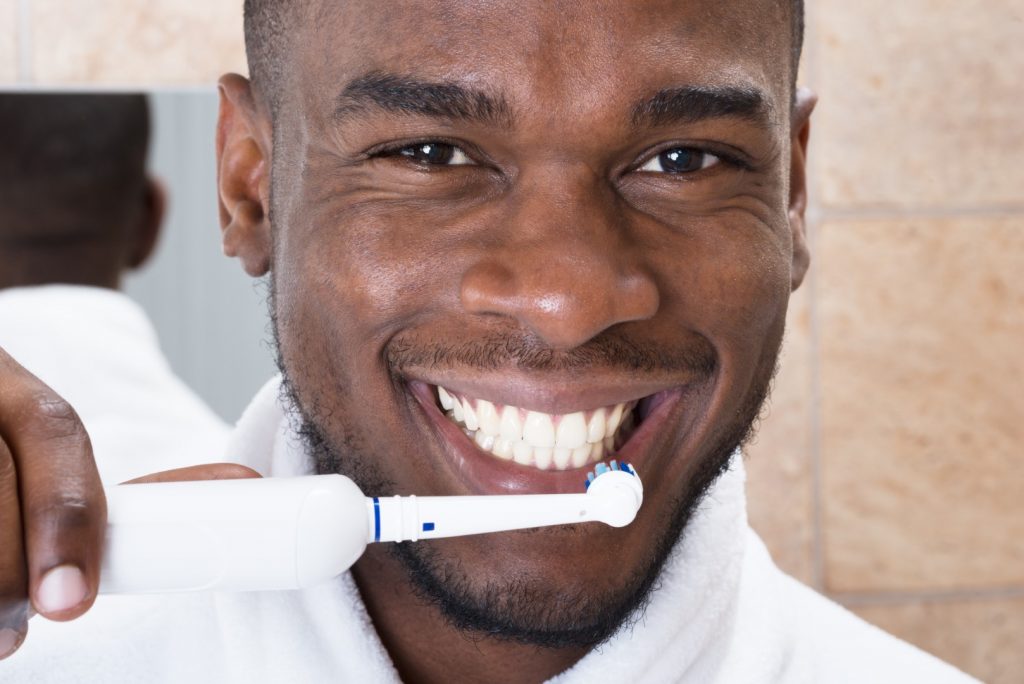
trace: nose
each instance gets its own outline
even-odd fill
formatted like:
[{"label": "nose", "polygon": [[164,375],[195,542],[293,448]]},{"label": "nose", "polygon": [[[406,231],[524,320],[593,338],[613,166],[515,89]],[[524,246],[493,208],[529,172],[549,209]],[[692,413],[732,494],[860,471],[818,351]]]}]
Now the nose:
[{"label": "nose", "polygon": [[509,199],[510,209],[501,225],[491,227],[502,235],[500,243],[492,244],[485,254],[463,273],[459,298],[465,311],[473,314],[506,316],[527,328],[554,350],[567,350],[579,347],[605,330],[620,323],[651,319],[659,307],[659,291],[653,276],[643,268],[639,246],[633,243],[621,205],[614,193],[590,177],[571,182],[536,182]]}]

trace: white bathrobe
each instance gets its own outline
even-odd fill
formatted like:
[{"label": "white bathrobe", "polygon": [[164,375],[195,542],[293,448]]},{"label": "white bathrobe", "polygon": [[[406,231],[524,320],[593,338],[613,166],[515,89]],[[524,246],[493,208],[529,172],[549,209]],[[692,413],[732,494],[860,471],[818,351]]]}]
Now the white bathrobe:
[{"label": "white bathrobe", "polygon": [[[561,684],[590,684],[597,682],[664,684],[670,682],[737,684],[758,683],[954,684],[975,681],[919,650],[878,630],[783,574],[773,564],[763,544],[746,524],[743,462],[736,457],[732,469],[715,484],[668,561],[646,613],[637,624],[623,630],[552,681]],[[235,682],[240,683],[397,682],[396,672],[373,627],[349,573],[309,590],[239,594],[207,594],[149,597],[101,597],[94,609],[77,623],[57,624],[34,620],[25,646],[7,662],[0,662],[0,680],[16,682]],[[229,446],[229,454],[269,476],[308,474],[312,466],[292,435],[278,401],[279,381],[265,385],[244,414]]]},{"label": "white bathrobe", "polygon": [[222,460],[230,429],[172,371],[160,349],[154,329],[143,310],[124,294],[113,290],[81,286],[49,285],[0,290],[0,347],[69,402],[77,411],[89,434],[102,479],[108,485],[167,468]]}]

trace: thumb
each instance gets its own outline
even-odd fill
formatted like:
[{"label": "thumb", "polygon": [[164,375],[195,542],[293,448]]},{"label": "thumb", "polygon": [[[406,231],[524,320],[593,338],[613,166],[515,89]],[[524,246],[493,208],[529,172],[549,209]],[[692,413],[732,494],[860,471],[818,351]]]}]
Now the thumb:
[{"label": "thumb", "polygon": [[121,484],[132,484],[166,482],[185,481],[237,479],[258,478],[263,477],[260,473],[244,465],[232,463],[212,463],[175,469],[154,473],[130,480]]}]

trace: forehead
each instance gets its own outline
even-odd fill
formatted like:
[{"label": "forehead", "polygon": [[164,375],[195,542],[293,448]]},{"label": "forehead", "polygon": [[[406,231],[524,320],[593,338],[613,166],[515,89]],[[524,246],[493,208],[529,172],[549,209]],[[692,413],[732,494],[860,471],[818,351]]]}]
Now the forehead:
[{"label": "forehead", "polygon": [[790,43],[787,0],[588,0],[584,2],[519,0],[515,2],[436,0],[403,0],[399,2],[352,0],[321,3],[301,18],[300,38],[292,47],[293,84],[304,91],[307,104],[334,97],[349,81],[371,72],[393,73],[440,81],[452,81],[499,93],[515,106],[555,116],[587,117],[667,86],[690,85],[704,86],[731,85],[759,88],[778,112],[789,95]]}]

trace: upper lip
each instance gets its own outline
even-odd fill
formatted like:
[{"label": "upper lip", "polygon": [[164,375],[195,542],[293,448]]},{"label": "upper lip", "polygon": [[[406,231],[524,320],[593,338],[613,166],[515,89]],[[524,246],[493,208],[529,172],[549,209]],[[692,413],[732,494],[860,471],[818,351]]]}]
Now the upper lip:
[{"label": "upper lip", "polygon": [[461,375],[440,373],[427,376],[406,376],[411,380],[442,387],[462,397],[487,400],[493,403],[556,415],[562,415],[579,411],[586,411],[638,400],[657,393],[689,384],[692,380],[688,378],[663,379],[623,378],[620,371],[613,374],[605,372],[562,374],[543,373],[543,379],[515,370],[504,370],[481,378],[469,378]]}]

